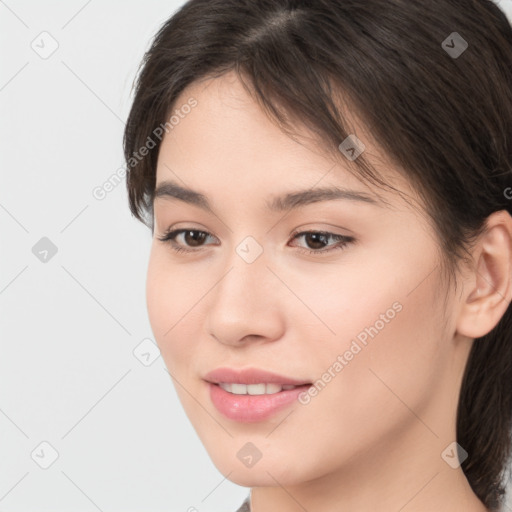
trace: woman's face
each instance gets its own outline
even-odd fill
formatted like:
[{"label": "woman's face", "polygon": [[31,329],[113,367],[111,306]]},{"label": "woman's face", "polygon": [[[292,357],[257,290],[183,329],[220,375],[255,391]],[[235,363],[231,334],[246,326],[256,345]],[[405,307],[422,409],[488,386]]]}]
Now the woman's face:
[{"label": "woman's face", "polygon": [[[186,413],[218,469],[239,485],[291,485],[335,472],[381,471],[384,463],[392,471],[413,455],[417,464],[439,462],[441,470],[452,471],[442,460],[441,451],[455,439],[455,413],[461,376],[470,344],[456,341],[453,295],[445,305],[441,281],[437,240],[424,215],[395,194],[363,185],[347,169],[350,162],[343,157],[337,162],[290,139],[269,120],[232,74],[187,88],[175,104],[178,111],[192,96],[198,103],[193,109],[182,109],[179,121],[163,140],[158,159],[157,189],[166,181],[205,195],[211,211],[189,200],[162,193],[154,201],[155,227],[147,278],[147,306],[153,332]],[[282,391],[277,397],[242,396],[214,387],[215,405],[205,375],[218,368],[265,370],[301,382],[318,384],[307,391]],[[356,136],[366,144],[365,155],[395,187],[415,197],[414,193],[372,142],[362,126],[358,126]],[[355,195],[285,205],[286,209],[270,209],[268,205],[287,194],[333,187],[351,190]],[[168,230],[186,229],[174,239],[175,245],[192,252],[176,252],[170,242],[159,241]],[[273,408],[279,399],[287,403],[280,408]]]}]

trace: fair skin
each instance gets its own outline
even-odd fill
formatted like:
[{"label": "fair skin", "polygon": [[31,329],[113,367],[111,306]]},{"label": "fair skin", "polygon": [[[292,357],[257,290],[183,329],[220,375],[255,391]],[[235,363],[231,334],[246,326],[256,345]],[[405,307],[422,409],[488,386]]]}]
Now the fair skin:
[{"label": "fair skin", "polygon": [[[473,248],[474,267],[460,273],[457,293],[450,289],[445,303],[446,282],[440,272],[438,239],[427,218],[396,194],[360,182],[348,170],[348,161],[329,159],[324,152],[289,139],[263,112],[232,74],[187,87],[176,103],[178,107],[194,96],[199,105],[165,136],[158,157],[157,186],[168,179],[206,195],[214,213],[175,198],[159,197],[154,200],[155,227],[147,277],[147,307],[153,332],[186,413],[217,468],[234,483],[251,488],[253,512],[325,512],[335,510],[357,512],[483,512],[487,510],[472,491],[460,467],[450,467],[441,454],[455,440],[456,409],[464,367],[474,339],[489,332],[504,314],[511,298],[512,218],[502,211],[490,216],[486,233]],[[216,367],[259,368],[314,383],[348,348],[359,332],[372,325],[398,301],[403,309],[306,405],[298,403],[262,422],[242,423],[226,418],[212,405],[203,375]],[[266,202],[275,195],[332,185],[349,188],[378,199],[377,193],[388,205],[343,199],[318,202],[283,212],[267,211]],[[390,183],[421,203],[414,191],[388,161],[363,126],[354,121],[358,136],[366,145],[365,155]],[[169,229],[187,228],[209,234],[203,240],[179,234],[175,244],[195,252],[176,253],[168,242],[157,240]],[[324,231],[356,239],[339,250],[324,251],[341,245],[335,238],[325,238],[323,246],[303,235],[294,239],[293,231]],[[263,248],[263,253],[249,265],[235,249],[249,235]],[[242,464],[236,453],[249,441],[263,454],[252,468]]]}]

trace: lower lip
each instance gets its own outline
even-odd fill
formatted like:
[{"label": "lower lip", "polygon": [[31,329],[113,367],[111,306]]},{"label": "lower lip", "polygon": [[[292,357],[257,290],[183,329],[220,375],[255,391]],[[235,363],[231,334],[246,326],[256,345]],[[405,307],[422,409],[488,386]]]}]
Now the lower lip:
[{"label": "lower lip", "polygon": [[283,390],[277,393],[260,395],[240,395],[229,393],[216,384],[211,383],[207,383],[210,389],[210,397],[214,405],[220,413],[232,420],[240,422],[253,422],[264,421],[279,411],[287,407],[297,400],[299,395],[308,389],[311,385],[308,384],[287,390]]}]

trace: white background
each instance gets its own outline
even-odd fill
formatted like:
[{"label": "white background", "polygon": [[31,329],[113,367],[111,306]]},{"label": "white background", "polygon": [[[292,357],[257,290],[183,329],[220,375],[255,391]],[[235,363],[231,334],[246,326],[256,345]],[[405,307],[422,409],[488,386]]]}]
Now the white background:
[{"label": "white background", "polygon": [[[0,512],[186,511],[193,506],[200,512],[236,510],[249,491],[228,481],[214,467],[180,405],[161,356],[147,367],[134,355],[137,345],[153,341],[145,305],[145,276],[152,234],[129,213],[124,180],[100,201],[91,194],[123,166],[122,133],[132,97],[130,89],[140,61],[158,27],[184,2],[173,0],[118,1],[76,0],[65,2],[0,0],[0,170],[1,174],[0,205]],[[57,254],[42,263],[31,250],[45,236],[57,247]],[[57,51],[44,60],[30,45],[48,50],[57,43]],[[52,448],[40,444],[47,441],[59,456],[46,470],[39,465],[51,462]],[[512,19],[512,0],[499,2]],[[39,36],[44,30],[52,36]]]}]

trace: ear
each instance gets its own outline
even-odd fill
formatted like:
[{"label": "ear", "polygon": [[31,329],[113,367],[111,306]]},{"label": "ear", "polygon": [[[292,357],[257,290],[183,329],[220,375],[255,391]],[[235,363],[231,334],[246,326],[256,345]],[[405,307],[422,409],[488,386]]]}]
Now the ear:
[{"label": "ear", "polygon": [[459,314],[457,321],[457,332],[470,338],[476,338],[486,335],[495,327],[508,308],[512,299],[512,218],[507,211],[503,210],[492,213],[487,219],[486,229],[473,248],[473,260],[475,264],[464,284],[464,292],[462,296]]}]

